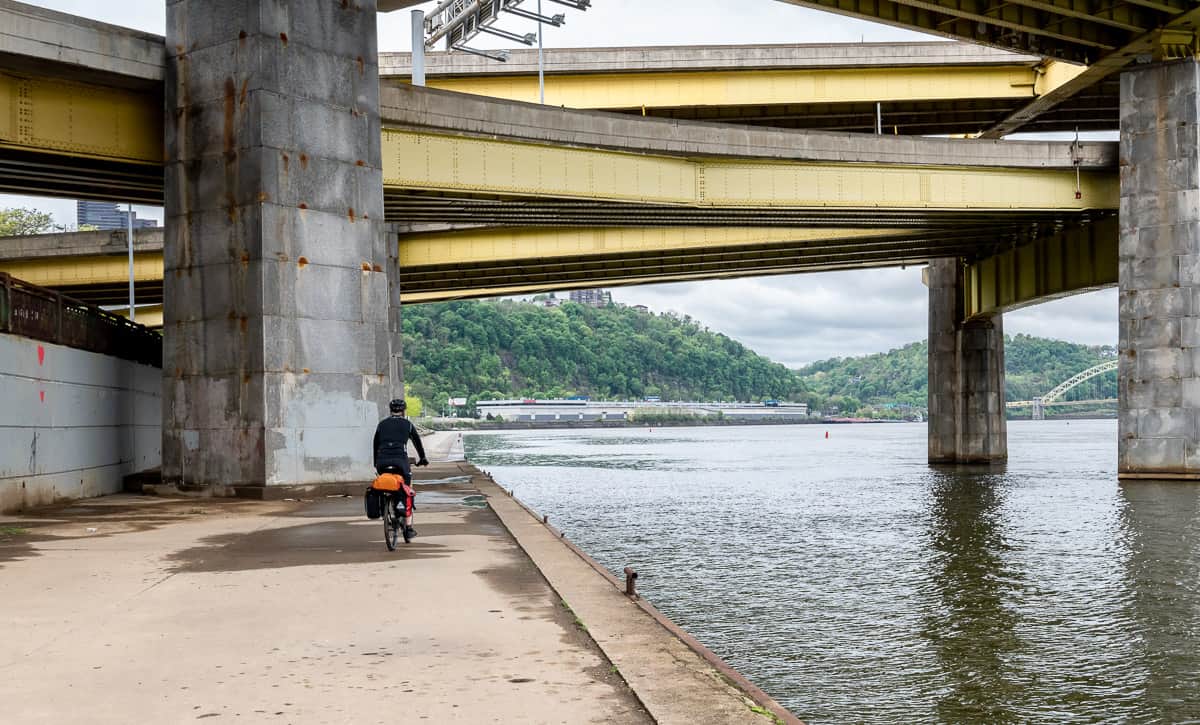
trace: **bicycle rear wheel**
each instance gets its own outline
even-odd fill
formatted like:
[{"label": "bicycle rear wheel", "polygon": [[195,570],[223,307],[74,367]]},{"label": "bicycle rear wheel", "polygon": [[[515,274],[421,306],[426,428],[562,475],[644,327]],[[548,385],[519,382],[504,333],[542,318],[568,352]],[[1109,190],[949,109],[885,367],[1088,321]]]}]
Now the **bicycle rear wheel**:
[{"label": "bicycle rear wheel", "polygon": [[383,519],[385,531],[385,543],[389,551],[395,551],[402,523],[397,515],[390,496],[383,500]]}]

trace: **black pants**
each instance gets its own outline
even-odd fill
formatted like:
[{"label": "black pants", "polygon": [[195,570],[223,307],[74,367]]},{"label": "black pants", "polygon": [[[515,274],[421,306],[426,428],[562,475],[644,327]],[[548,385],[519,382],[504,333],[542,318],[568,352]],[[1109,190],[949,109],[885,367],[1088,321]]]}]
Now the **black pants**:
[{"label": "black pants", "polygon": [[[388,464],[382,463],[376,467],[378,474],[388,473],[399,474],[403,477],[404,484],[411,489],[412,483],[412,476],[410,464],[406,458],[401,464]],[[396,492],[390,497],[394,504],[399,516],[403,519],[408,508],[407,494],[402,490]],[[414,496],[414,508],[415,506],[415,494]]]}]

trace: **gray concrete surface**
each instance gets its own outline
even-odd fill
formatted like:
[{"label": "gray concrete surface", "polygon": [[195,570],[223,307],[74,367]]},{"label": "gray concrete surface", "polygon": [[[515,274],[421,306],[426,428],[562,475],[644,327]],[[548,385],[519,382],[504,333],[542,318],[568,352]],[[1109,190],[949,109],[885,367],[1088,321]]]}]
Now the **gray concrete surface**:
[{"label": "gray concrete surface", "polygon": [[1016,141],[883,136],[802,130],[762,128],[558,108],[390,83],[381,89],[381,110],[384,126],[523,140],[532,142],[660,154],[810,161],[1027,168],[1073,169],[1077,165],[1083,169],[1116,169],[1117,143],[1088,141],[1079,145],[1076,157],[1069,142]]},{"label": "gray concrete surface", "polygon": [[399,351],[398,292],[385,269],[395,255],[384,236],[374,2],[333,3],[316,0],[286,3],[257,0],[238,3],[182,2],[167,5],[167,45],[187,49],[168,61],[164,265],[164,409],[163,482],[171,486],[248,488],[352,482],[372,479],[370,442],[374,427],[400,389],[392,376]]},{"label": "gray concrete surface", "polygon": [[[447,462],[457,462],[465,460],[465,456],[463,434],[458,431],[436,431],[422,435],[422,442],[426,452],[428,460],[432,463]],[[416,454],[410,447],[409,452],[411,457]]]},{"label": "gray concrete surface", "polygon": [[4,616],[0,621],[0,694],[6,723],[255,722],[308,723],[650,723],[643,708],[549,585],[455,466],[446,466],[418,486],[417,539],[393,553],[385,550],[380,522],[365,519],[360,497],[266,503],[224,499],[204,501],[117,496],[0,520],[0,579],[4,584]]},{"label": "gray concrete surface", "polygon": [[67,499],[99,496],[121,491],[123,476],[159,466],[162,370],[123,359],[0,333],[0,514]]},{"label": "gray concrete surface", "polygon": [[1200,66],[1194,58],[1184,61],[1127,71],[1121,75],[1121,182],[1119,258],[1119,418],[1118,469],[1120,477],[1167,477],[1200,478],[1200,314],[1200,151],[1196,140],[1200,123]]},{"label": "gray concrete surface", "polygon": [[[54,233],[0,238],[0,260],[12,261],[50,257],[73,256],[100,256],[127,254],[127,233],[123,230],[97,230],[93,231]],[[138,229],[134,231],[134,252],[157,252],[162,250],[163,238],[163,227]]]},{"label": "gray concrete surface", "polygon": [[163,79],[166,52],[163,37],[11,0],[0,0],[0,53],[13,55],[6,63],[22,58],[28,63],[39,63],[40,72],[47,72],[48,64],[61,64],[66,68],[119,85],[160,85]]},{"label": "gray concrete surface", "polygon": [[986,320],[960,321],[962,291],[959,286],[961,275],[957,259],[938,259],[931,262],[928,269],[928,460],[932,463],[995,463],[1007,460],[1007,440],[1005,400],[1004,343],[1002,315],[998,314]]},{"label": "gray concrete surface", "polygon": [[788,722],[799,722],[788,712],[760,691],[758,703],[709,661],[623,593],[580,556],[565,545],[558,534],[535,517],[494,483],[480,480],[479,488],[488,498],[489,504],[566,604],[625,679],[657,723],[682,725],[743,723],[761,725],[771,722],[770,717],[752,709],[766,707]]},{"label": "gray concrete surface", "polygon": [[[952,42],[911,42],[907,43],[867,43],[671,46],[592,48],[550,48],[545,50],[544,67],[547,75],[599,73],[693,71],[810,69],[815,68],[870,68],[908,66],[1018,65],[1035,66],[1043,60],[1040,56],[1022,55],[983,46]],[[524,75],[538,73],[537,49],[511,49],[508,61],[503,63],[465,53],[439,51],[426,53],[426,76]],[[411,53],[383,52],[379,57],[381,76],[411,76]]]}]

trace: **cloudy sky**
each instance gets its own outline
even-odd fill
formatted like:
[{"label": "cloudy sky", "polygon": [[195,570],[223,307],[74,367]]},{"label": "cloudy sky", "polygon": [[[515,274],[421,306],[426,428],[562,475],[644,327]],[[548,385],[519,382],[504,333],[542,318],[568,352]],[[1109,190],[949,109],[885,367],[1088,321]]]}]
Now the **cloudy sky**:
[{"label": "cloudy sky", "polygon": [[[794,366],[819,359],[884,351],[925,337],[927,306],[919,269],[911,268],[628,287],[613,291],[617,301],[684,313],[776,360]],[[772,0],[692,0],[683,14],[677,9],[686,4],[664,0],[593,0],[593,7],[583,14],[546,1],[546,14],[564,12],[568,19],[564,27],[545,30],[546,47],[591,47],[645,45],[844,42],[885,42],[930,39],[907,31],[800,8]],[[1005,318],[1006,331],[1054,337],[1090,344],[1116,344],[1116,290],[1106,290],[1009,313]],[[163,0],[125,0],[103,4],[90,0],[34,0],[33,4],[162,35],[165,25]],[[383,51],[409,51],[409,20],[407,11],[382,16],[379,25],[379,48]],[[75,223],[73,201],[0,195],[0,207],[27,206],[52,212],[59,224]],[[140,217],[161,218],[161,209],[136,207]],[[521,22],[513,22],[512,29],[526,32]],[[480,41],[481,47],[502,47]],[[531,8],[537,0],[525,0]]]}]

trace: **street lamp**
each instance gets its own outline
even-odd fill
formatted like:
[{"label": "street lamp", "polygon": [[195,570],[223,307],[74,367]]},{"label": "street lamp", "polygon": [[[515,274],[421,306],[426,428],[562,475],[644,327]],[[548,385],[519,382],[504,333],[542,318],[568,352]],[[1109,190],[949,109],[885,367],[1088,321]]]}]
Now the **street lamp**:
[{"label": "street lamp", "polygon": [[[456,50],[506,63],[511,55],[506,51],[481,50],[467,45],[478,34],[489,34],[529,46],[538,45],[539,98],[544,104],[544,59],[542,51],[542,26],[561,27],[565,22],[565,14],[545,15],[542,11],[542,0],[537,0],[537,8],[534,12],[521,7],[523,0],[443,0],[426,16],[418,11],[413,11],[413,85],[424,85],[424,51],[444,39],[447,50]],[[518,33],[494,26],[502,12],[539,23],[537,33]],[[554,3],[585,12],[591,6],[591,0],[549,0]],[[424,39],[423,43],[417,42],[419,32]]]}]

